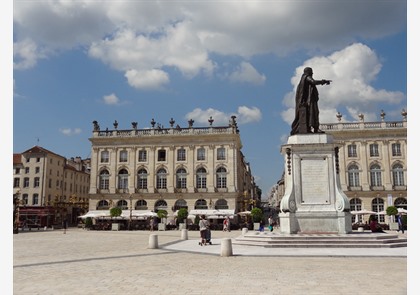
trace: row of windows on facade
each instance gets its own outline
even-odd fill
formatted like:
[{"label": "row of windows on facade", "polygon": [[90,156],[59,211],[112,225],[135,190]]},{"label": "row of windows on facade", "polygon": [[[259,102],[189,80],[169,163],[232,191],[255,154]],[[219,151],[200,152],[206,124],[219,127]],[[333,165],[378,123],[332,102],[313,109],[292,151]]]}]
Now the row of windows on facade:
[{"label": "row of windows on facade", "polygon": [[[212,203],[208,204],[207,200],[201,199],[197,199],[194,204],[194,209],[209,209],[209,205],[212,206]],[[137,210],[149,210],[147,200],[142,199],[135,202],[134,209]],[[228,202],[224,199],[217,199],[214,205],[214,209],[229,209]],[[173,209],[174,211],[178,210],[182,208],[188,209],[187,203],[184,199],[180,199],[175,202]],[[106,200],[100,200],[97,205],[97,210],[102,210],[109,209],[112,204]],[[157,200],[152,208],[166,208],[169,206],[165,200]],[[115,206],[125,210],[129,209],[127,200],[119,200]]]},{"label": "row of windows on facade", "polygon": [[[381,198],[374,198],[371,203],[371,205],[372,211],[376,212],[380,212],[385,210],[385,201]],[[362,210],[362,200],[359,198],[353,198],[351,199],[350,200],[350,211],[358,211]],[[394,202],[394,206],[403,208],[407,209],[407,200],[404,198],[397,198]],[[380,214],[382,215],[379,215],[379,222],[384,222],[385,220],[385,215]],[[356,217],[354,214],[352,217],[352,222],[356,222]]]},{"label": "row of windows on facade", "polygon": [[[26,159],[25,161],[26,163],[30,163],[33,158],[29,157],[28,158],[24,158]],[[39,163],[41,158],[39,157],[37,157],[33,159],[36,159],[36,162]],[[59,159],[57,162],[58,167],[59,166],[60,166],[61,161]],[[51,157],[49,162],[50,162],[51,165],[53,163],[53,159]]]},{"label": "row of windows on facade", "polygon": [[[196,188],[201,189],[207,188],[207,172],[205,168],[201,167],[196,170],[195,180],[196,178]],[[180,168],[176,171],[175,178],[176,188],[183,189],[187,188],[187,172],[185,168]],[[227,170],[223,167],[219,167],[216,171],[216,188],[227,188]],[[166,169],[162,168],[156,172],[156,189],[167,189],[167,173]],[[142,168],[138,172],[136,189],[148,189],[148,174],[147,170]],[[121,169],[118,174],[117,183],[117,189],[128,189],[128,180],[129,178],[127,169]],[[109,189],[109,171],[105,169],[100,172],[99,179],[99,189]]]},{"label": "row of windows on facade", "polygon": [[[391,145],[392,155],[392,156],[396,157],[398,156],[402,156],[401,149],[401,144],[399,143],[394,143]],[[370,157],[379,157],[379,145],[375,143],[376,144],[370,144],[369,147]],[[357,148],[356,144],[351,144],[347,146],[348,156],[349,157],[357,157]]]},{"label": "row of windows on facade", "polygon": [[[39,195],[38,193],[34,193],[32,196],[32,200],[31,204],[34,205],[39,205]],[[22,205],[29,205],[29,195],[25,193],[26,194],[22,194]],[[78,199],[76,196],[74,200],[76,201],[83,202],[87,200],[84,198],[79,197]],[[66,195],[65,194],[62,198],[61,196],[59,200],[56,201],[64,201],[64,203],[67,199]],[[47,203],[51,203],[51,195],[48,195]],[[71,196],[70,198],[72,198]],[[56,198],[57,200],[57,197]]]},{"label": "row of windows on facade", "polygon": [[[88,181],[88,176],[86,175],[81,175],[81,181]],[[30,167],[25,167],[25,174],[29,174],[30,172]],[[39,174],[40,172],[40,167],[35,167],[35,174]],[[20,173],[20,168],[15,168],[15,175],[19,175]],[[75,179],[77,182],[79,174],[77,174],[75,174]],[[73,179],[73,174],[75,173],[70,173],[70,179]],[[61,176],[60,175],[60,171],[57,171],[57,177]],[[52,175],[52,169],[49,170],[49,175]],[[64,173],[64,178],[67,178],[67,172]]]},{"label": "row of windows on facade", "polygon": [[[404,173],[403,166],[399,163],[392,165],[392,180],[394,186],[405,186]],[[348,167],[348,185],[351,187],[360,187],[360,171],[358,165],[353,164]],[[370,168],[370,180],[371,186],[382,186],[382,173],[381,168],[379,164],[373,164]]]},{"label": "row of windows on facade", "polygon": [[[67,191],[67,182],[64,182],[64,188],[63,185],[63,181],[56,180],[56,188],[60,188],[61,190],[62,186],[64,190]],[[23,180],[23,188],[29,188],[30,186],[30,178],[26,176]],[[35,188],[40,187],[40,177],[34,177],[33,182],[33,188]],[[88,185],[86,186],[80,185],[79,188],[79,193],[83,193],[84,194],[88,192]],[[20,186],[20,178],[14,178],[13,188],[19,188]],[[71,182],[69,185],[69,191],[73,193],[73,185]],[[52,188],[52,179],[49,179],[48,186],[48,188]],[[78,188],[77,184],[75,184],[74,187],[74,192],[77,192]]]},{"label": "row of windows on facade", "polygon": [[[178,148],[177,151],[177,161],[186,161],[187,157],[187,153],[185,148]],[[216,156],[217,160],[226,160],[226,149],[222,147],[217,149]],[[197,155],[196,159],[199,161],[204,161],[206,158],[206,152],[205,148],[198,148],[197,151]],[[101,151],[100,156],[100,163],[108,163],[110,155],[109,151]],[[167,154],[166,150],[162,149],[157,151],[157,161],[166,161]],[[119,153],[119,162],[128,162],[128,151],[122,149]],[[138,162],[147,162],[147,150],[140,150],[138,153]]]}]

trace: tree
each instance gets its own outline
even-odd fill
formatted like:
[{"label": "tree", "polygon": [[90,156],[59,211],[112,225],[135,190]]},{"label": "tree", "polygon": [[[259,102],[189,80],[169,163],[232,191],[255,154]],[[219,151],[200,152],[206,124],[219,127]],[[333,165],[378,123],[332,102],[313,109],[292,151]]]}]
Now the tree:
[{"label": "tree", "polygon": [[114,217],[116,217],[121,216],[122,212],[122,209],[119,207],[114,207],[110,209],[110,212],[111,218]]},{"label": "tree", "polygon": [[263,213],[261,209],[259,208],[253,208],[251,211],[251,215],[254,223],[255,222],[261,222],[261,221],[263,217]]},{"label": "tree", "polygon": [[187,220],[188,214],[188,210],[186,208],[182,208],[180,209],[179,209],[177,214],[177,218],[179,222],[183,223],[186,218]]},{"label": "tree", "polygon": [[388,206],[386,210],[387,215],[390,216],[394,216],[398,214],[398,209],[394,206]]},{"label": "tree", "polygon": [[157,214],[158,218],[162,219],[163,218],[167,218],[168,212],[165,210],[158,210]]}]

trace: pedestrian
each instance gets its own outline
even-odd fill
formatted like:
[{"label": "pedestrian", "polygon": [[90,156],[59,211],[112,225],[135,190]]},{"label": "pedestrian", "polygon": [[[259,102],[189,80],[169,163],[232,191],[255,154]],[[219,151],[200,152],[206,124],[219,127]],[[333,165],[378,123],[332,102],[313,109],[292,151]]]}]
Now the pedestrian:
[{"label": "pedestrian", "polygon": [[205,219],[205,215],[201,215],[200,218],[199,224],[199,228],[201,240],[202,241],[198,244],[202,246],[207,244],[207,231],[209,228],[209,224],[207,220]]},{"label": "pedestrian", "polygon": [[66,234],[67,226],[67,219],[65,218],[62,223],[63,231],[64,229],[63,234]]},{"label": "pedestrian", "polygon": [[150,217],[149,223],[150,227],[150,231],[154,231],[154,218],[152,217]]},{"label": "pedestrian", "polygon": [[274,222],[272,216],[270,215],[268,219],[268,223],[269,225],[268,227],[271,233],[273,230]]},{"label": "pedestrian", "polygon": [[263,217],[260,223],[260,227],[259,230],[260,232],[264,232],[265,224],[264,218]]},{"label": "pedestrian", "polygon": [[402,215],[400,212],[397,216],[398,228],[397,232],[399,232],[401,229],[402,234],[404,234],[404,228]]},{"label": "pedestrian", "polygon": [[225,217],[225,218],[223,222],[223,231],[229,231],[230,233],[230,222],[228,217]]}]

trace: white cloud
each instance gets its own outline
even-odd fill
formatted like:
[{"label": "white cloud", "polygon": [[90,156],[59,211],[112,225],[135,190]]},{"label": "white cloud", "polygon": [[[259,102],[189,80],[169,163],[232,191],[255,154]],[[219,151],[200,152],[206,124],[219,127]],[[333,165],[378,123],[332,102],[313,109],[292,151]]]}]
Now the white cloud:
[{"label": "white cloud", "polygon": [[79,134],[83,131],[79,128],[73,128],[75,129],[69,128],[61,128],[60,127],[59,132],[67,136],[70,136]]},{"label": "white cloud", "polygon": [[14,61],[14,69],[21,70],[29,69],[36,65],[36,64],[39,59],[46,58],[46,53],[38,48],[36,43],[32,40],[27,38],[18,42],[14,43],[13,49]]},{"label": "white cloud", "polygon": [[112,94],[103,96],[103,102],[108,105],[118,105],[120,103],[120,99],[113,93]]},{"label": "white cloud", "polygon": [[238,123],[243,124],[251,123],[260,121],[262,116],[261,112],[258,108],[254,107],[240,106],[236,113],[227,113],[211,108],[204,110],[197,108],[190,112],[186,114],[184,118],[187,120],[193,119],[195,123],[198,123],[202,125],[207,124],[210,117],[214,120],[213,125],[216,126],[228,125],[230,120],[232,116],[235,116]]},{"label": "white cloud", "polygon": [[334,81],[329,85],[318,86],[319,95],[320,123],[329,123],[334,122],[335,115],[339,111],[344,115],[342,121],[349,120],[358,120],[358,114],[361,113],[365,114],[365,121],[377,118],[374,114],[377,110],[377,104],[399,104],[405,97],[403,93],[395,91],[389,91],[382,89],[376,89],[370,84],[374,81],[381,69],[381,63],[375,52],[368,47],[360,43],[356,43],[333,53],[327,56],[320,56],[309,59],[296,69],[295,74],[291,79],[293,90],[285,95],[283,99],[283,104],[288,108],[280,114],[284,121],[290,124],[294,120],[295,100],[295,91],[305,67],[311,67],[314,72],[313,77],[317,80],[326,79]]},{"label": "white cloud", "polygon": [[234,82],[244,82],[253,84],[258,85],[262,85],[264,84],[266,79],[265,75],[258,73],[258,71],[248,62],[242,62],[238,68],[233,72],[229,75],[229,79]]},{"label": "white cloud", "polygon": [[125,76],[130,86],[140,89],[158,89],[162,87],[162,85],[169,83],[169,77],[167,73],[161,70],[155,69],[150,70],[146,71],[138,71],[133,69],[126,72]]}]

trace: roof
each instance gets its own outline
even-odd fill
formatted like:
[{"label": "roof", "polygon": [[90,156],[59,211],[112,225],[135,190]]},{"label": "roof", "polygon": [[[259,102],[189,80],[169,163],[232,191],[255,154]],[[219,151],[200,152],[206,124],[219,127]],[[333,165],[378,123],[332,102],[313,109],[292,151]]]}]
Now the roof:
[{"label": "roof", "polygon": [[63,158],[66,159],[65,157],[50,151],[42,147],[38,146],[35,146],[23,152],[22,154],[50,154],[58,156]]},{"label": "roof", "polygon": [[13,156],[13,165],[23,164],[22,163],[22,155],[17,153],[14,153]]}]

